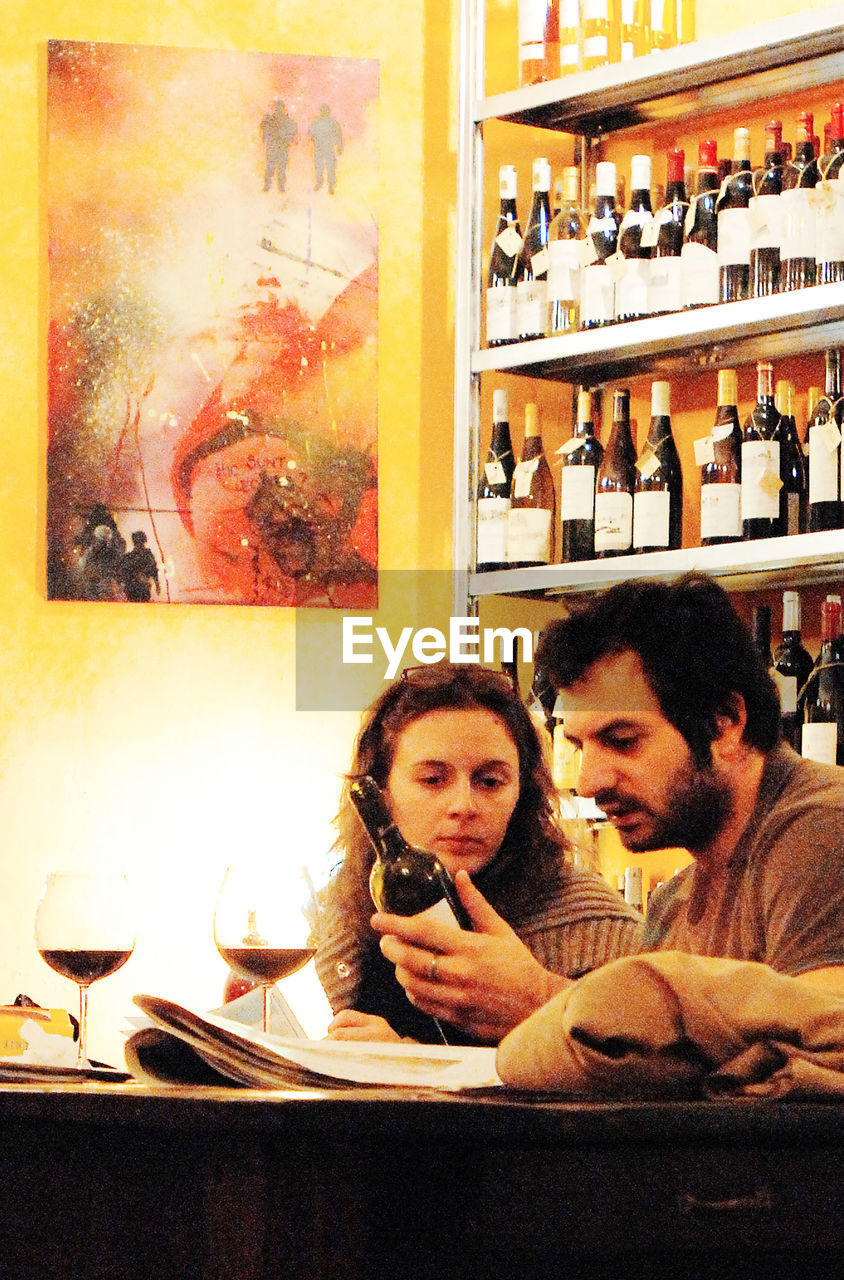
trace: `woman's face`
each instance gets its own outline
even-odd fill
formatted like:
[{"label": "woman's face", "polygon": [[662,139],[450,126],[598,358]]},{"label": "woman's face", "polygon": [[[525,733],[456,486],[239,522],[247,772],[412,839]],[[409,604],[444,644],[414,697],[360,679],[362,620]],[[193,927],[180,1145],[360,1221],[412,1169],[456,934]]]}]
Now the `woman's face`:
[{"label": "woman's face", "polygon": [[394,819],[408,843],[435,852],[452,875],[462,868],[471,874],[484,868],[499,850],[519,796],[519,760],[516,745],[501,718],[484,708],[441,709],[425,713],[406,726],[397,738],[386,789]]}]

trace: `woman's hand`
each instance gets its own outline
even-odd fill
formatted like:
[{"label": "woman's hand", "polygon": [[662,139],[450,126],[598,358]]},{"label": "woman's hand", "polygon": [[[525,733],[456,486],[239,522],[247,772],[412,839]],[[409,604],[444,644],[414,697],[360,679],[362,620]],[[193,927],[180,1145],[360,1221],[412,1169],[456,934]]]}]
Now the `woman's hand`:
[{"label": "woman's hand", "polygon": [[352,1009],[346,1009],[337,1013],[328,1026],[326,1038],[334,1040],[385,1041],[397,1042],[402,1039],[393,1029],[386,1020],[378,1016],[362,1013]]},{"label": "woman's hand", "polygon": [[482,1041],[495,1043],[570,981],[543,968],[509,925],[499,916],[476,888],[465,871],[460,870],[455,880],[458,893],[472,920],[476,932],[462,930],[421,916],[406,917],[377,913],[372,919],[373,926],[381,935],[381,952],[396,966],[396,976],[413,1004],[421,1011],[466,1030]]}]

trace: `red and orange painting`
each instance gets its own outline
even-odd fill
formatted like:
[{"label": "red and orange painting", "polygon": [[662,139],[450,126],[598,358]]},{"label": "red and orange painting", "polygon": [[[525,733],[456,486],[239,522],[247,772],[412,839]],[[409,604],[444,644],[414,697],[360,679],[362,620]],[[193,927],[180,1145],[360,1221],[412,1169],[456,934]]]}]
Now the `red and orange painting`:
[{"label": "red and orange painting", "polygon": [[49,372],[47,591],[51,599],[359,608],[377,603],[378,63],[371,60],[52,41],[48,47]]}]

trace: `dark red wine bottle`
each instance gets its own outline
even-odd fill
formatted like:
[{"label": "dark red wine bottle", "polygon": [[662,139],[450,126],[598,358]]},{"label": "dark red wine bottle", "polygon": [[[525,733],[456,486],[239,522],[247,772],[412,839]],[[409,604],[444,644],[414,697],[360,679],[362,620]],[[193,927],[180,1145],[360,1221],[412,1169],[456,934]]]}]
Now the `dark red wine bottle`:
[{"label": "dark red wine bottle", "polygon": [[796,591],[788,590],[783,593],[783,617],[781,642],[774,653],[771,673],[780,693],[781,715],[781,730],[784,739],[798,752],[801,748],[802,726],[806,684],[813,666],[812,658],[802,644],[800,598]]},{"label": "dark red wine bottle", "polygon": [[595,501],[595,552],[597,558],[613,557],[630,553],[632,549],[633,515],[633,496],[636,478],[636,453],[631,431],[630,416],[630,389],[621,389],[614,392],[612,429],[605,453],[597,473]]},{"label": "dark red wine bottle", "polygon": [[573,437],[562,447],[561,490],[561,559],[563,563],[591,560],[595,554],[595,492],[597,473],[605,453],[595,434],[593,418],[593,398],[591,392],[581,388],[578,394],[576,421]]},{"label": "dark red wine bottle", "polygon": [[681,254],[682,268],[682,299],[684,308],[690,308],[719,302],[719,272],[717,252],[717,223],[716,204],[720,187],[717,168],[717,142],[708,138],[699,143],[699,162],[696,191],[686,218],[684,241]]},{"label": "dark red wine bottle", "polygon": [[592,259],[584,266],[581,284],[581,327],[588,329],[614,322],[614,280],[606,260],[616,253],[621,215],[617,208],[617,176],[615,163],[607,161],[596,164],[596,197],[595,210],[588,223],[586,241]]},{"label": "dark red wine bottle", "polygon": [[741,500],[741,458],[742,436],[737,407],[737,375],[735,369],[721,369],[718,373],[718,400],[715,421],[710,436],[712,452],[711,458],[701,465],[701,546],[718,545],[742,539]]},{"label": "dark red wine bottle", "polygon": [[654,229],[650,190],[651,176],[651,160],[649,155],[633,155],[631,162],[631,196],[629,206],[622,219],[619,230],[618,250],[623,260],[615,280],[615,318],[624,321],[641,318],[650,314],[650,274],[653,238],[651,233]]},{"label": "dark red wine bottle", "polygon": [[525,231],[521,253],[520,279],[517,285],[517,325],[519,340],[527,340],[548,336],[550,323],[547,285],[549,229],[551,222],[550,196],[551,176],[550,162],[545,158],[541,157],[534,160],[532,170],[532,205]]},{"label": "dark red wine bottle", "polygon": [[844,647],[842,633],[842,611],[840,598],[829,598],[821,604],[821,649],[806,686],[801,744],[801,753],[804,757],[831,764],[844,765]]},{"label": "dark red wine bottle", "polygon": [[[842,219],[840,201],[830,192],[829,200],[819,205],[816,211],[816,283],[821,284],[844,281],[844,219]],[[836,102],[832,109],[830,149],[823,157],[819,166],[822,177],[828,180],[839,177],[844,163],[844,103]]]},{"label": "dark red wine bottle", "polygon": [[830,138],[829,149],[822,158],[820,165],[821,176],[827,180],[838,177],[841,169],[844,164],[844,102],[836,101],[833,105],[831,112],[830,125]]},{"label": "dark red wine bottle", "polygon": [[666,381],[654,381],[652,385],[650,426],[644,447],[636,463],[633,515],[633,550],[639,552],[680,548],[682,541],[682,510],[683,490],[681,464],[671,428],[670,405],[670,384]]},{"label": "dark red wine bottle", "polygon": [[477,519],[477,572],[484,572],[507,568],[507,540],[511,482],[515,464],[509,426],[508,397],[506,390],[495,389],[493,393],[493,421],[490,445],[478,483],[476,513]]},{"label": "dark red wine bottle", "polygon": [[776,431],[780,444],[780,468],[782,487],[780,491],[781,517],[788,535],[806,532],[808,525],[808,475],[793,412],[793,387],[789,380],[777,380],[775,387],[775,406],[780,415],[780,421]]},{"label": "dark red wine bottle", "polygon": [[723,185],[716,206],[718,217],[719,298],[721,302],[745,299],[750,296],[750,223],[749,206],[753,193],[753,178],[750,159],[750,131],[740,126],[734,133],[734,156],[731,175]]},{"label": "dark red wine bottle", "polygon": [[781,291],[792,291],[816,284],[816,215],[809,192],[816,186],[819,179],[818,162],[815,153],[812,112],[801,112],[798,122],[795,153],[791,162],[784,167],[781,206],[780,283]]},{"label": "dark red wine bottle", "polygon": [[841,352],[837,347],[826,350],[825,393],[817,402],[809,418],[806,435],[809,462],[808,491],[809,508],[808,517],[808,529],[812,532],[836,529],[844,526],[844,509],[840,500],[841,447],[840,435],[844,421],[844,400],[842,396],[842,371]]},{"label": "dark red wine bottle", "polygon": [[763,167],[754,174],[754,198],[751,203],[750,291],[752,297],[770,296],[778,292],[780,287],[780,252],[781,234],[780,223],[782,183],[782,123],[774,119],[765,125],[765,155]]},{"label": "dark red wine bottle", "polygon": [[516,209],[517,179],[515,166],[503,165],[499,171],[500,212],[490,252],[486,296],[486,340],[490,347],[518,341],[516,300],[517,296],[516,288],[521,274],[521,259],[522,237]]},{"label": "dark red wine bottle", "polygon": [[744,540],[782,536],[787,532],[781,509],[781,446],[777,431],[780,417],[774,403],[773,366],[767,362],[758,362],[757,367],[757,402],[744,424],[742,450],[742,531]]},{"label": "dark red wine bottle", "polygon": [[667,153],[667,174],[665,203],[656,215],[657,237],[651,264],[650,307],[652,314],[664,314],[681,310],[683,305],[681,256],[684,238],[684,230],[689,204],[686,194],[684,170],[685,156],[683,149],[674,148]]}]

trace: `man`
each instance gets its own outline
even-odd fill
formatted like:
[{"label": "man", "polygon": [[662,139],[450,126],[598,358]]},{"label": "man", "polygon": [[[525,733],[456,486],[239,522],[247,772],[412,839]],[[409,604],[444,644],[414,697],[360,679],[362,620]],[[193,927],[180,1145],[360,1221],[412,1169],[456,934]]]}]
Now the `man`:
[{"label": "man", "polygon": [[632,853],[684,846],[695,861],[654,893],[649,904],[643,950],[671,950],[762,962],[781,972],[844,994],[844,770],[803,760],[780,741],[778,695],[747,630],[723,590],[703,575],[691,574],[671,584],[640,579],[613,586],[568,618],[553,622],[543,632],[536,659],[559,693],[565,735],[581,753],[578,792],[595,799]]}]

